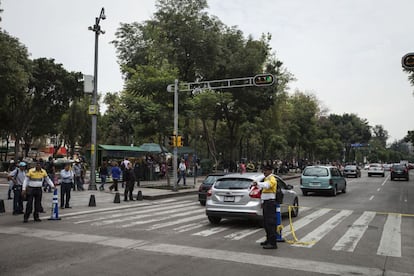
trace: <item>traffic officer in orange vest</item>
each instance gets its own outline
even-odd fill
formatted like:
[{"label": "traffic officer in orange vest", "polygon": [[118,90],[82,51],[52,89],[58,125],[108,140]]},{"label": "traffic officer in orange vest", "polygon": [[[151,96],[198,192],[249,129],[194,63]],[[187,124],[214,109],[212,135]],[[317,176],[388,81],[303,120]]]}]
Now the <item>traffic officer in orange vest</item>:
[{"label": "traffic officer in orange vest", "polygon": [[275,201],[277,186],[277,182],[276,178],[272,174],[273,167],[267,165],[263,168],[263,172],[265,176],[263,182],[253,182],[253,185],[258,187],[262,189],[261,197],[263,209],[263,214],[264,226],[266,233],[266,241],[261,243],[264,249],[277,249],[276,230],[276,201]]},{"label": "traffic officer in orange vest", "polygon": [[42,187],[43,181],[46,181],[49,186],[54,189],[55,187],[53,183],[48,176],[46,171],[41,167],[41,163],[37,161],[35,168],[30,169],[26,175],[25,181],[23,183],[23,196],[27,196],[27,201],[26,208],[24,216],[24,222],[27,223],[29,217],[32,212],[33,204],[33,199],[35,205],[34,209],[34,213],[33,213],[35,221],[41,221],[39,217],[39,213],[41,210],[41,203]]}]

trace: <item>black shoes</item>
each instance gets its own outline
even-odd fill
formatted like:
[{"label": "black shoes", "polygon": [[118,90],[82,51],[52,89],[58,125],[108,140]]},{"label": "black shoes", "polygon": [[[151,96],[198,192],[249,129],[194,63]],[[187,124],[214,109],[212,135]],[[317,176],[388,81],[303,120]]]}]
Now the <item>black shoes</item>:
[{"label": "black shoes", "polygon": [[24,218],[24,221],[22,222],[27,223],[28,221],[28,219]]},{"label": "black shoes", "polygon": [[73,208],[72,207],[68,205],[66,206],[64,207],[68,209],[69,209]]},{"label": "black shoes", "polygon": [[39,222],[41,222],[41,219],[39,218],[34,218],[34,221]]},{"label": "black shoes", "polygon": [[263,249],[277,249],[277,245],[276,245],[267,244],[263,246]]},{"label": "black shoes", "polygon": [[261,241],[260,245],[263,246],[267,245],[269,243],[266,241],[262,242]]}]

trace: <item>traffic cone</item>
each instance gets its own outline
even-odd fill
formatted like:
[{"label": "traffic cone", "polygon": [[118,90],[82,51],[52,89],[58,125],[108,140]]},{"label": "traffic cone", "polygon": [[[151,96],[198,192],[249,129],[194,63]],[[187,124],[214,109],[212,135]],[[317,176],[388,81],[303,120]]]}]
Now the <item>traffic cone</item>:
[{"label": "traffic cone", "polygon": [[96,207],[96,204],[95,195],[90,195],[89,206],[90,207]]},{"label": "traffic cone", "polygon": [[284,242],[284,239],[282,237],[282,233],[283,225],[281,225],[281,209],[279,204],[277,202],[276,207],[276,238],[277,242]]},{"label": "traffic cone", "polygon": [[114,203],[120,203],[120,193],[118,192],[116,192],[114,200]]},{"label": "traffic cone", "polygon": [[5,213],[5,207],[4,200],[0,199],[0,213]]},{"label": "traffic cone", "polygon": [[52,203],[51,217],[47,220],[61,220],[61,218],[59,218],[58,212],[59,208],[58,203],[58,192],[56,188],[55,187],[54,191]]},{"label": "traffic cone", "polygon": [[143,196],[141,190],[139,190],[137,194],[137,200],[141,201],[142,199],[143,201]]}]

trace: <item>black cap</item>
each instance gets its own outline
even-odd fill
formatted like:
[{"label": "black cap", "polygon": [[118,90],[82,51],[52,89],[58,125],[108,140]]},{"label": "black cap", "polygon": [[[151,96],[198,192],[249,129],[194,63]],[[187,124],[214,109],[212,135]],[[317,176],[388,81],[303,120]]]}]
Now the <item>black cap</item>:
[{"label": "black cap", "polygon": [[273,167],[269,165],[265,165],[263,168],[263,170],[273,170]]}]

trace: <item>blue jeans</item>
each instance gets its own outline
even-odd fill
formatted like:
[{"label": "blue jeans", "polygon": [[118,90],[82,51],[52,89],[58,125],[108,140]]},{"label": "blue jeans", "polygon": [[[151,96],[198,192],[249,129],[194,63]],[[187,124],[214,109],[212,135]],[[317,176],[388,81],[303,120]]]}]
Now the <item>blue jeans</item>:
[{"label": "blue jeans", "polygon": [[105,175],[101,175],[100,178],[101,178],[101,182],[100,189],[102,189],[103,191],[104,187],[105,183],[106,185],[106,180],[107,176]]},{"label": "blue jeans", "polygon": [[179,177],[177,183],[178,185],[180,181],[183,177],[184,186],[185,184],[186,186],[186,171],[184,170],[185,171],[180,171],[179,173]]}]

